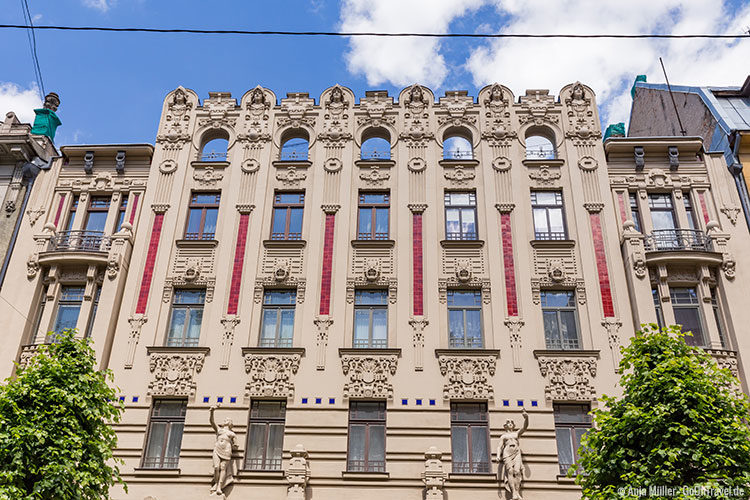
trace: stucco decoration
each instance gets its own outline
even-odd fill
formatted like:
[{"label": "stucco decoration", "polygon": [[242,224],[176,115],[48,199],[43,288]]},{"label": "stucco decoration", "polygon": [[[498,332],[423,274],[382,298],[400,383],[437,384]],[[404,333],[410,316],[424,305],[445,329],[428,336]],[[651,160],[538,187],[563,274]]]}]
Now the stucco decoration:
[{"label": "stucco decoration", "polygon": [[474,167],[458,165],[457,166],[446,168],[444,170],[444,175],[445,179],[449,180],[452,185],[461,186],[468,184],[470,181],[474,180],[476,176]]},{"label": "stucco decoration", "polygon": [[409,323],[413,330],[414,362],[414,367],[415,371],[422,371],[424,366],[423,356],[424,358],[424,330],[430,322],[423,316],[419,316],[411,319]]},{"label": "stucco decoration", "polygon": [[315,126],[315,117],[308,114],[313,110],[314,104],[314,100],[310,98],[308,93],[288,93],[286,98],[281,100],[281,114],[278,118],[278,125],[281,127],[302,128],[304,124],[310,128]]},{"label": "stucco decoration", "polygon": [[240,322],[240,317],[233,315],[227,315],[220,320],[224,330],[222,336],[220,360],[220,369],[228,369],[231,350],[234,338],[234,332],[236,327]]},{"label": "stucco decoration", "polygon": [[452,355],[442,355],[438,357],[440,372],[446,379],[443,390],[443,396],[445,400],[458,399],[479,399],[494,400],[494,389],[490,379],[495,374],[496,366],[496,357],[492,355],[475,355],[469,356],[460,354]]},{"label": "stucco decoration", "polygon": [[497,458],[499,462],[498,469],[498,479],[502,487],[511,494],[511,500],[524,500],[520,494],[524,473],[524,466],[522,453],[519,440],[521,436],[528,429],[529,423],[529,418],[525,408],[522,411],[524,422],[520,429],[517,428],[514,421],[510,419],[506,420],[503,433],[501,435],[497,450]]},{"label": "stucco decoration", "polygon": [[596,123],[591,98],[584,85],[577,81],[573,86],[569,96],[563,100],[568,108],[567,113],[569,123],[566,135],[569,137],[576,137],[584,139],[601,136]]},{"label": "stucco decoration", "polygon": [[405,140],[408,146],[422,146],[426,144],[428,140],[433,138],[434,134],[429,129],[429,114],[427,110],[430,104],[430,100],[425,88],[418,84],[414,84],[406,91],[403,104],[407,110],[404,114],[405,121],[404,126],[404,130],[400,135],[401,139]]},{"label": "stucco decoration", "polygon": [[729,252],[728,245],[730,235],[721,231],[720,226],[717,221],[712,220],[707,223],[706,227],[712,243],[714,252],[721,253],[722,257],[722,261],[721,268],[726,278],[730,280],[734,279],[736,275],[736,261],[732,253]]},{"label": "stucco decoration", "polygon": [[327,158],[323,164],[324,170],[330,173],[335,173],[340,171],[343,167],[343,162],[339,158],[335,158]]},{"label": "stucco decoration", "polygon": [[330,91],[324,102],[325,111],[323,116],[324,120],[323,130],[318,137],[328,147],[343,146],[345,142],[352,139],[352,134],[348,131],[349,111],[351,104],[347,98],[344,91],[340,85],[335,85]]},{"label": "stucco decoration", "polygon": [[448,475],[445,471],[442,460],[442,453],[436,447],[432,446],[425,452],[425,470],[420,474],[425,487],[424,500],[444,500],[444,493],[443,488]]},{"label": "stucco decoration", "polygon": [[512,356],[513,367],[515,372],[522,372],[522,365],[520,357],[522,343],[522,339],[520,331],[525,323],[520,317],[510,317],[505,320],[504,324],[508,329],[509,333]]},{"label": "stucco decoration", "polygon": [[307,177],[306,171],[294,165],[290,165],[285,168],[276,170],[276,179],[280,181],[284,186],[291,187],[298,187]]},{"label": "stucco decoration", "polygon": [[620,347],[621,349],[619,330],[622,326],[622,322],[615,318],[604,318],[601,324],[604,328],[607,335],[609,345],[612,352],[613,366],[615,372],[619,371],[619,365],[621,357]]},{"label": "stucco decoration", "polygon": [[521,108],[517,114],[519,122],[522,125],[529,123],[539,126],[545,123],[559,123],[559,116],[555,112],[557,108],[554,97],[549,94],[549,90],[545,89],[531,89],[526,91],[525,95],[519,98]]},{"label": "stucco decoration", "polygon": [[136,314],[128,319],[130,326],[127,351],[124,367],[128,369],[132,368],[134,360],[136,347],[139,341],[141,329],[148,319],[145,315]]},{"label": "stucco decoration", "polygon": [[319,316],[313,321],[317,328],[316,341],[316,366],[317,370],[324,370],[326,363],[326,352],[328,341],[328,331],[333,322],[333,318],[326,316]]},{"label": "stucco decoration", "polygon": [[597,357],[593,355],[572,356],[562,355],[538,355],[538,361],[541,374],[546,379],[545,392],[546,399],[552,401],[593,401],[597,398],[592,379],[596,376],[597,366]]},{"label": "stucco decoration", "polygon": [[37,343],[32,345],[27,345],[23,346],[18,364],[20,369],[27,367],[32,360],[36,355],[40,346]]},{"label": "stucco decoration", "polygon": [[437,117],[437,120],[442,129],[453,126],[467,126],[473,130],[476,130],[475,126],[477,119],[476,115],[467,113],[473,106],[473,98],[467,95],[467,91],[446,91],[446,96],[440,99],[440,111],[444,110],[448,113]]},{"label": "stucco decoration", "polygon": [[261,277],[256,279],[254,289],[254,302],[258,304],[262,303],[264,291],[268,289],[278,288],[281,284],[285,289],[292,288],[296,290],[296,303],[301,304],[305,302],[306,288],[306,279],[289,276],[283,278],[280,273],[287,272],[285,267],[277,267],[273,275]]},{"label": "stucco decoration", "polygon": [[548,165],[543,165],[537,168],[530,169],[528,175],[531,180],[534,181],[535,185],[541,187],[550,187],[557,186],[558,182],[561,177],[560,170],[559,168],[551,167]]},{"label": "stucco decoration", "polygon": [[407,163],[407,168],[412,172],[416,173],[421,172],[425,170],[427,166],[426,160],[419,157],[415,157],[410,159]]},{"label": "stucco decoration", "polygon": [[485,110],[485,124],[482,138],[488,141],[491,146],[504,146],[509,144],[511,139],[515,138],[517,134],[512,128],[509,109],[510,99],[506,96],[506,92],[501,85],[494,83],[483,102]]},{"label": "stucco decoration", "polygon": [[510,159],[504,156],[500,156],[492,159],[492,166],[495,171],[500,172],[505,172],[509,171],[512,165]]},{"label": "stucco decoration", "polygon": [[29,209],[26,211],[29,221],[30,226],[34,226],[36,222],[46,211],[44,208],[40,207],[35,210]]},{"label": "stucco decoration", "polygon": [[290,354],[274,353],[264,354],[253,352],[244,353],[245,365],[245,370],[249,377],[245,392],[245,399],[259,397],[293,398],[294,394],[293,376],[297,373],[302,355],[296,353]]},{"label": "stucco decoration", "polygon": [[233,429],[233,423],[231,419],[226,418],[221,426],[216,424],[214,414],[217,407],[212,405],[209,410],[209,422],[215,433],[215,441],[212,455],[213,461],[213,477],[210,492],[212,498],[225,499],[224,489],[234,482],[235,466],[232,459],[233,453],[237,448],[237,437]]},{"label": "stucco decoration", "polygon": [[739,377],[737,354],[735,351],[720,349],[706,349],[706,352],[712,356],[720,368],[728,369],[735,377]]},{"label": "stucco decoration", "polygon": [[306,500],[306,495],[305,491],[310,478],[310,468],[308,458],[308,453],[302,444],[298,444],[290,450],[290,459],[284,475],[286,480],[289,485],[287,492],[287,500]]},{"label": "stucco decoration", "polygon": [[371,166],[360,169],[359,177],[369,186],[373,186],[380,187],[387,181],[390,179],[390,169],[391,168],[379,165],[369,165]]},{"label": "stucco decoration", "polygon": [[217,169],[212,166],[203,166],[201,167],[195,167],[193,171],[193,178],[198,186],[205,188],[207,187],[211,188],[216,187],[219,182],[224,178],[224,174],[223,169]]},{"label": "stucco decoration", "polygon": [[181,396],[194,398],[196,390],[196,374],[201,372],[205,359],[205,352],[163,352],[151,352],[149,358],[149,365],[152,378],[148,386],[148,395],[153,397],[162,396]]},{"label": "stucco decoration", "polygon": [[736,225],[738,216],[739,212],[740,214],[741,209],[735,206],[730,206],[724,205],[720,208],[720,212],[724,214],[728,218],[732,225]]},{"label": "stucco decoration", "polygon": [[164,120],[163,136],[157,137],[157,141],[164,140],[171,142],[180,141],[188,142],[189,138],[187,132],[190,119],[190,113],[195,105],[195,100],[193,95],[180,86],[173,93],[171,98],[168,102]]},{"label": "stucco decoration", "polygon": [[209,98],[204,100],[202,112],[203,116],[198,119],[198,125],[202,127],[206,127],[215,129],[224,128],[231,130],[236,124],[237,118],[234,112],[237,104],[235,99],[231,97],[231,94],[227,92],[209,92]]},{"label": "stucco decoration", "polygon": [[163,174],[170,174],[176,171],[178,165],[176,161],[172,159],[165,159],[158,165],[159,171]]},{"label": "stucco decoration", "polygon": [[567,276],[557,281],[553,281],[549,276],[531,279],[532,300],[534,304],[541,304],[541,290],[552,288],[574,288],[578,305],[586,305],[586,295],[585,282],[582,278],[578,278]]},{"label": "stucco decoration", "polygon": [[366,111],[366,115],[357,116],[357,125],[362,128],[371,127],[378,127],[391,128],[396,122],[395,117],[388,114],[393,108],[393,99],[387,93],[387,91],[367,91],[365,97],[360,100],[359,111]]},{"label": "stucco decoration", "polygon": [[245,105],[245,111],[244,118],[246,126],[245,134],[240,138],[255,142],[261,141],[264,142],[271,140],[271,136],[268,129],[270,102],[262,87],[256,86],[251,92],[250,98]]},{"label": "stucco decoration", "polygon": [[257,171],[260,167],[260,161],[254,158],[247,158],[242,162],[240,166],[241,170],[245,173],[253,173]]},{"label": "stucco decoration", "polygon": [[396,373],[398,358],[396,354],[382,354],[365,353],[361,354],[346,354],[341,356],[342,370],[347,379],[342,391],[344,399],[355,398],[368,398],[393,399],[393,387],[391,378]]}]

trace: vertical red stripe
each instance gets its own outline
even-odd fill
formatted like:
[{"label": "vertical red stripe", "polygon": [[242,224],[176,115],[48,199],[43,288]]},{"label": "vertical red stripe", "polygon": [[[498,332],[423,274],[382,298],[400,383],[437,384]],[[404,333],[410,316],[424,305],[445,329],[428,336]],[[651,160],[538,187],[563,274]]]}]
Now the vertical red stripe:
[{"label": "vertical red stripe", "polygon": [[153,227],[142,278],[136,310],[136,314],[144,314],[146,309],[153,272],[157,253],[164,215],[163,213],[157,213],[154,217]]},{"label": "vertical red stripe", "polygon": [[504,268],[505,272],[505,283],[507,308],[508,316],[518,316],[518,311],[514,262],[510,213],[501,213],[501,232]]},{"label": "vertical red stripe", "polygon": [[323,254],[323,261],[321,281],[320,305],[319,312],[320,315],[328,315],[330,310],[331,277],[334,234],[335,218],[335,214],[326,214],[325,223],[324,243]]},{"label": "vertical red stripe", "polygon": [[58,225],[60,219],[66,196],[63,192],[60,196],[60,200],[59,203],[54,222],[56,228],[59,230]]},{"label": "vertical red stripe", "polygon": [[602,301],[603,311],[605,317],[614,317],[614,309],[612,297],[612,293],[608,273],[608,268],[601,227],[600,216],[598,213],[590,213],[590,219],[597,267]]},{"label": "vertical red stripe", "polygon": [[423,253],[422,230],[422,213],[414,213],[413,216],[413,315],[420,316],[424,315],[423,304]]},{"label": "vertical red stripe", "polygon": [[133,198],[133,202],[129,218],[129,223],[132,225],[134,221],[135,216],[138,205],[139,197],[139,193],[135,193]]},{"label": "vertical red stripe", "polygon": [[701,192],[699,193],[698,193],[702,211],[703,213],[704,221],[707,225],[710,219],[708,212],[704,194],[705,193]]},{"label": "vertical red stripe", "polygon": [[243,267],[249,219],[249,214],[241,214],[240,219],[234,259],[227,313],[233,315],[237,314]]},{"label": "vertical red stripe", "polygon": [[[624,197],[624,193],[622,192],[618,192],[618,197],[619,207],[621,215],[621,220],[623,223],[628,219],[628,215],[626,211]],[[628,199],[628,203],[629,205],[629,201]]]}]

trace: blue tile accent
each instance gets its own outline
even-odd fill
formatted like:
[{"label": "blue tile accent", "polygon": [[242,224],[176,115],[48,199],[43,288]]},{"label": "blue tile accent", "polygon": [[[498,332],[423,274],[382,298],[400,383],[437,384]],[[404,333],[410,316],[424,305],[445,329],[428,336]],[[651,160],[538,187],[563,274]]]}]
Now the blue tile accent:
[{"label": "blue tile accent", "polygon": [[422,404],[422,399],[416,399],[416,404],[417,406],[421,406]]},{"label": "blue tile accent", "polygon": [[335,398],[329,398],[329,404],[333,404],[331,405],[335,404]]},{"label": "blue tile accent", "polygon": [[431,406],[435,406],[436,402],[436,400],[434,399],[430,399],[429,401],[429,405]]},{"label": "blue tile accent", "polygon": [[203,397],[203,403],[209,403],[210,399],[210,397]]},{"label": "blue tile accent", "polygon": [[537,407],[538,405],[538,401],[536,400],[532,400],[531,405],[533,407]]},{"label": "blue tile accent", "polygon": [[303,404],[307,404],[308,402],[308,398],[302,398],[301,403]]},{"label": "blue tile accent", "polygon": [[517,400],[517,406],[521,407],[524,406],[524,401],[522,400]]},{"label": "blue tile accent", "polygon": [[502,403],[504,407],[510,406],[509,405],[509,400],[503,400]]},{"label": "blue tile accent", "polygon": [[315,404],[321,404],[322,402],[322,398],[315,398]]},{"label": "blue tile accent", "polygon": [[135,403],[137,403],[139,399],[139,396],[133,396],[132,398],[132,402]]},{"label": "blue tile accent", "polygon": [[222,403],[224,398],[222,397],[217,397],[217,401],[218,403]]},{"label": "blue tile accent", "polygon": [[120,396],[119,399],[119,401],[124,402],[125,400],[125,396]]},{"label": "blue tile accent", "polygon": [[408,405],[408,399],[402,399],[401,402],[402,405]]},{"label": "blue tile accent", "polygon": [[231,397],[230,399],[230,403],[236,403],[237,399],[236,397]]}]

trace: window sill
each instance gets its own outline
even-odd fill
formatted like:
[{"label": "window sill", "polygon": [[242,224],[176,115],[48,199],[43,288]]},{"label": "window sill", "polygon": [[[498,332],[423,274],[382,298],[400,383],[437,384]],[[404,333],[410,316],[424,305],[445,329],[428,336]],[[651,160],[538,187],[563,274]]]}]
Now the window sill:
[{"label": "window sill", "polygon": [[461,159],[447,159],[443,158],[438,161],[438,164],[444,167],[461,166],[475,166],[479,165],[479,160],[473,158]]},{"label": "window sill", "polygon": [[308,159],[309,160],[295,159],[290,159],[288,160],[276,160],[272,161],[272,166],[279,168],[283,168],[291,166],[305,168],[312,166],[312,162]]},{"label": "window sill", "polygon": [[342,479],[349,480],[360,480],[364,481],[369,480],[374,480],[385,481],[389,480],[390,476],[389,472],[363,472],[345,471],[341,471]]},{"label": "window sill", "polygon": [[378,240],[374,239],[370,240],[357,239],[355,240],[351,240],[351,246],[355,248],[390,248],[395,246],[395,240]]},{"label": "window sill", "polygon": [[483,483],[489,481],[496,482],[497,478],[496,474],[489,472],[491,473],[448,473],[448,481],[455,482],[481,482]]},{"label": "window sill", "polygon": [[285,478],[285,474],[283,470],[257,470],[241,469],[236,475],[237,478],[241,480],[244,479],[262,479],[281,480]]},{"label": "window sill", "polygon": [[203,167],[224,168],[228,167],[230,164],[230,162],[226,160],[196,160],[191,162],[191,167]]},{"label": "window sill", "polygon": [[574,485],[575,483],[575,477],[569,477],[565,475],[556,475],[556,480],[558,484],[567,484]]},{"label": "window sill", "polygon": [[265,248],[304,248],[306,245],[306,240],[298,239],[300,240],[272,240],[263,240],[262,243]]},{"label": "window sill", "polygon": [[189,240],[185,239],[179,239],[174,241],[178,248],[215,248],[218,244],[218,240],[212,239]]},{"label": "window sill", "polygon": [[559,158],[551,159],[531,159],[527,158],[522,160],[522,163],[526,166],[540,166],[544,165],[551,166],[563,166],[565,162],[564,160]]},{"label": "window sill", "polygon": [[493,356],[496,358],[500,358],[500,349],[468,348],[449,348],[447,349],[435,349],[435,353],[436,357],[445,356]]},{"label": "window sill", "polygon": [[552,349],[550,350],[534,350],[533,352],[535,359],[540,356],[563,357],[594,357],[598,359],[600,354],[599,350],[568,349]]},{"label": "window sill", "polygon": [[134,468],[134,476],[145,477],[179,477],[181,473],[181,469],[177,468]]},{"label": "window sill", "polygon": [[242,352],[243,356],[247,354],[271,354],[275,353],[282,354],[298,354],[304,356],[305,352],[305,348],[301,347],[243,347]]},{"label": "window sill", "polygon": [[576,242],[575,240],[563,239],[565,240],[539,240],[535,239],[530,241],[531,246],[534,248],[547,248],[552,247],[556,248],[565,247],[574,247]]},{"label": "window sill", "polygon": [[474,240],[441,240],[440,243],[443,248],[482,248],[485,244],[484,240],[476,239]]},{"label": "window sill", "polygon": [[339,355],[357,355],[361,356],[368,355],[395,355],[401,357],[402,348],[339,348]]},{"label": "window sill", "polygon": [[210,354],[210,348],[206,346],[186,346],[182,347],[176,346],[146,346],[148,356],[153,353],[173,353],[177,352],[192,353],[199,353]]},{"label": "window sill", "polygon": [[368,168],[374,166],[383,167],[387,167],[389,168],[395,166],[395,161],[391,159],[381,159],[377,158],[369,159],[360,159],[354,161],[356,166],[363,168]]}]

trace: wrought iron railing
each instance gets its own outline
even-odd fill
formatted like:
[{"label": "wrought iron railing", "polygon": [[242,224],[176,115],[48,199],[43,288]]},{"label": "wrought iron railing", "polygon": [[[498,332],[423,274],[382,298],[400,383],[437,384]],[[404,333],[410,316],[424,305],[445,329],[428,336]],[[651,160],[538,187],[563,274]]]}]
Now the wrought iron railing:
[{"label": "wrought iron railing", "polygon": [[713,247],[711,239],[707,234],[700,230],[688,229],[657,229],[645,237],[645,251],[701,251],[708,252],[713,251]]},{"label": "wrought iron railing", "polygon": [[548,159],[555,159],[556,157],[554,149],[548,148],[540,148],[536,149],[526,148],[526,159],[530,159],[534,160],[539,159],[543,160]]},{"label": "wrought iron railing", "polygon": [[280,161],[308,161],[308,151],[283,151],[283,149],[280,153],[279,158]]},{"label": "wrought iron railing", "polygon": [[353,342],[353,348],[372,348],[376,349],[388,347],[387,339],[355,339]]},{"label": "wrought iron railing", "polygon": [[453,461],[452,464],[452,472],[458,474],[475,474],[490,473],[490,464],[488,461],[476,462],[457,462]]},{"label": "wrought iron railing", "polygon": [[248,458],[245,463],[245,467],[247,470],[266,471],[276,471],[282,469],[282,458]]},{"label": "wrought iron railing", "polygon": [[101,231],[94,231],[79,230],[75,231],[59,231],[50,241],[49,251],[74,251],[97,252],[107,252],[111,246],[111,238],[107,236]]},{"label": "wrought iron railing", "polygon": [[468,231],[462,232],[446,232],[446,240],[477,240],[478,236],[476,232]]},{"label": "wrought iron railing", "polygon": [[272,240],[277,240],[281,241],[286,240],[301,240],[301,232],[274,232],[270,235]]},{"label": "wrought iron railing", "polygon": [[199,347],[199,338],[191,337],[169,337],[167,340],[167,347]]},{"label": "wrought iron railing", "polygon": [[579,339],[575,338],[557,338],[555,339],[546,339],[546,345],[547,349],[552,350],[576,350],[581,348]]},{"label": "wrought iron railing", "polygon": [[350,472],[385,472],[385,461],[377,461],[371,460],[367,461],[363,460],[348,460],[347,470]]},{"label": "wrought iron railing", "polygon": [[212,151],[210,152],[203,152],[200,157],[200,161],[206,162],[217,161],[227,161],[227,151],[221,152],[216,152]]},{"label": "wrought iron railing", "polygon": [[293,346],[293,340],[290,338],[261,338],[259,342],[259,347],[276,348],[287,348]]},{"label": "wrought iron railing", "polygon": [[451,348],[458,348],[479,349],[483,348],[483,341],[481,337],[451,337],[449,340],[449,344]]},{"label": "wrought iron railing", "polygon": [[443,150],[443,159],[448,160],[469,160],[474,159],[473,151],[467,150]]},{"label": "wrought iron railing", "polygon": [[358,240],[389,240],[389,232],[374,232],[376,233],[368,232],[358,232]]},{"label": "wrought iron railing", "polygon": [[156,456],[154,457],[147,457],[144,459],[143,466],[144,468],[161,469],[168,469],[177,468],[179,461],[179,457]]},{"label": "wrought iron railing", "polygon": [[199,240],[212,240],[216,237],[214,232],[186,232],[184,238],[186,240],[192,240],[196,241]]},{"label": "wrought iron railing", "polygon": [[360,155],[360,159],[365,160],[387,160],[391,158],[391,153],[390,149],[373,149],[371,150],[361,150]]},{"label": "wrought iron railing", "polygon": [[548,232],[535,232],[535,240],[566,240],[567,236],[566,232],[552,232],[546,231]]}]

